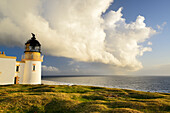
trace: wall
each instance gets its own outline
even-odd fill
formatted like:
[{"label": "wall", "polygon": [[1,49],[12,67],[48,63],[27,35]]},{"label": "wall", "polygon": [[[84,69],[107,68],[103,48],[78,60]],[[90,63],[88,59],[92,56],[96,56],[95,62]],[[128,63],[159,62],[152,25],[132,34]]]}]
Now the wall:
[{"label": "wall", "polygon": [[0,58],[0,85],[10,84],[14,84],[14,80],[15,72],[16,59],[14,58]]},{"label": "wall", "polygon": [[[19,84],[22,84],[23,83],[24,69],[25,62],[18,62],[17,60],[15,68],[15,76],[18,76],[19,78]],[[20,71],[16,72],[16,66],[19,65],[19,70]]]},{"label": "wall", "polygon": [[[29,60],[25,60],[24,75],[23,80],[23,84],[41,84],[41,61],[35,61]],[[33,67],[34,63],[36,67],[35,66],[35,71],[33,71]]]}]

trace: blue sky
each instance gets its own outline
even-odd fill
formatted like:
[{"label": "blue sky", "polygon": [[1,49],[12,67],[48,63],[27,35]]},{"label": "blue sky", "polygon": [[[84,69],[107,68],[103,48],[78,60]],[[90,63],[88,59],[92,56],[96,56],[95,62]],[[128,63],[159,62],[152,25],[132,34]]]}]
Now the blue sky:
[{"label": "blue sky", "polygon": [[[139,1],[135,0],[115,0],[115,1],[111,7],[108,9],[112,9],[114,10],[121,6],[124,8],[123,12],[124,16],[128,22],[134,21],[137,15],[141,15],[145,17],[145,23],[149,26],[157,30],[159,32],[155,35],[151,37],[153,38],[148,39],[153,43],[152,48],[152,52],[148,52],[146,53],[141,57],[139,57],[140,60],[143,64],[145,69],[146,68],[152,68],[155,66],[162,66],[167,65],[167,68],[170,68],[169,63],[170,65],[170,51],[169,53],[170,47],[169,43],[170,41],[170,20],[170,16],[168,13],[170,10],[170,6],[169,8],[170,1],[168,0],[143,0]],[[157,26],[158,25],[162,26],[162,29],[158,29]],[[160,76],[162,71],[159,72]],[[164,26],[163,23],[166,23]],[[169,71],[166,73],[168,74],[169,72]],[[155,74],[154,71],[153,74]],[[146,73],[145,73],[146,75],[148,74]],[[166,71],[167,71],[167,70],[163,70]]]},{"label": "blue sky", "polygon": [[[157,31],[154,35],[150,37],[139,45],[147,46],[147,43],[151,41],[152,45],[148,45],[152,48],[152,51],[144,52],[142,56],[136,56],[135,58],[142,63],[143,67],[138,70],[134,71],[129,71],[125,68],[118,69],[112,65],[103,63],[103,61],[96,61],[88,60],[82,61],[85,59],[78,58],[73,56],[67,55],[61,53],[57,54],[46,53],[47,49],[44,47],[46,51],[43,51],[43,54],[45,54],[43,65],[47,67],[52,67],[56,69],[55,71],[43,70],[43,75],[75,75],[73,74],[80,75],[112,75],[116,74],[131,75],[170,75],[170,70],[169,72],[170,64],[170,43],[169,45],[170,39],[170,17],[169,13],[170,9],[169,4],[170,6],[170,0],[115,0],[106,11],[100,16],[103,17],[108,14],[111,10],[116,11],[121,7],[123,7],[122,14],[123,14],[122,18],[124,18],[126,23],[128,24],[136,21],[136,18],[140,15],[144,17],[145,19],[144,23],[146,24],[146,27],[150,27]],[[0,38],[0,51],[5,51],[7,55],[12,56],[17,56],[18,60],[20,60],[24,50],[24,44],[31,36],[27,33],[25,33],[29,35],[15,35],[18,36],[28,36],[20,39],[18,44],[10,44],[16,42],[12,40],[9,44],[3,43],[4,39]],[[45,20],[47,20],[53,29],[56,27],[51,22],[55,20],[55,16],[53,19],[53,14],[50,18],[50,12],[48,16],[43,16]],[[45,40],[41,39],[41,35],[35,31],[31,31],[38,35],[37,39],[44,44]],[[0,12],[0,20],[3,14],[5,14]],[[57,52],[63,51],[57,48]],[[12,20],[14,18],[9,16]],[[10,34],[11,38],[14,37]],[[0,35],[1,37],[5,35]],[[24,43],[20,44],[22,42]],[[41,14],[44,15],[46,14]],[[95,8],[95,4],[94,5]]]},{"label": "blue sky", "polygon": [[[161,25],[160,26],[165,22],[168,23],[161,29],[163,30],[157,30],[158,32],[158,34],[157,34],[150,39],[150,40],[153,44],[152,47],[153,51],[145,54],[144,56],[140,58],[145,65],[154,65],[165,64],[170,62],[169,58],[170,54],[168,51],[170,47],[169,43],[170,39],[170,35],[169,31],[170,25],[169,26],[170,16],[167,11],[170,11],[170,6],[169,8],[170,1],[166,0],[143,0],[139,1],[133,0],[114,0],[116,1],[113,3],[113,9],[123,6],[124,8],[123,12],[125,19],[126,17],[127,22],[129,22],[133,21],[136,17],[137,15],[141,15],[145,17],[145,23],[149,26],[155,29],[157,29],[157,25]],[[114,5],[114,4],[118,6],[114,6]],[[110,8],[112,9],[112,5]]]}]

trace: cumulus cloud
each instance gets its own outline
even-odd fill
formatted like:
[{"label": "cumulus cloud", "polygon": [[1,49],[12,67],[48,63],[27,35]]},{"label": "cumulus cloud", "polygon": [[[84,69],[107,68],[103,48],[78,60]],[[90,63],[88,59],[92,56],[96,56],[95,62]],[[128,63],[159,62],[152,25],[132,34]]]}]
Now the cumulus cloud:
[{"label": "cumulus cloud", "polygon": [[139,45],[152,35],[156,33],[156,31],[149,27],[146,27],[146,25],[144,22],[145,18],[144,17],[139,15],[136,20],[135,22],[127,23],[125,22],[125,18],[122,18],[122,15],[123,16],[121,12],[123,8],[119,8],[119,10],[117,11],[111,11],[107,14],[104,17],[105,22],[104,25],[105,28],[104,29],[106,33],[106,40],[105,38],[106,45],[105,43],[106,51],[107,51],[117,58],[121,64],[121,66],[126,67],[129,69],[137,69],[135,70],[142,68],[142,64],[136,58],[136,56],[142,56],[144,52],[153,50],[149,47],[144,47],[141,45]]},{"label": "cumulus cloud", "polygon": [[55,67],[51,66],[42,65],[42,69],[43,71],[52,72],[59,72],[59,69]]},{"label": "cumulus cloud", "polygon": [[42,49],[44,54],[55,56],[61,56],[74,59],[74,60],[88,62],[99,62],[112,65],[118,67],[125,68],[129,70],[137,70],[142,68],[142,63],[135,58],[138,56],[142,56],[145,51],[151,51],[151,48],[147,47],[143,47],[141,43],[145,41],[153,35],[156,31],[151,28],[146,26],[144,22],[145,18],[142,16],[138,16],[135,22],[127,23],[125,22],[125,18],[122,17],[122,7],[117,11],[111,11],[107,13],[103,16],[102,14],[107,10],[109,6],[112,2],[112,0],[46,0],[12,0],[0,0],[0,45],[14,46],[18,46],[23,47],[24,43],[23,42],[28,40],[31,32],[34,32],[37,36],[42,45]]}]

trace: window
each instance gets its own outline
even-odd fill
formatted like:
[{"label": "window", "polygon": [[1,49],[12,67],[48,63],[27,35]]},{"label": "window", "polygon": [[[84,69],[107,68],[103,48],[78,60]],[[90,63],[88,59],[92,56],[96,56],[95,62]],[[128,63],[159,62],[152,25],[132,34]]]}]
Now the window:
[{"label": "window", "polygon": [[33,71],[35,71],[35,65],[33,63]]},{"label": "window", "polygon": [[16,72],[19,72],[19,66],[20,65],[16,66]]},{"label": "window", "polygon": [[35,51],[39,52],[39,46],[36,46],[35,49]]}]

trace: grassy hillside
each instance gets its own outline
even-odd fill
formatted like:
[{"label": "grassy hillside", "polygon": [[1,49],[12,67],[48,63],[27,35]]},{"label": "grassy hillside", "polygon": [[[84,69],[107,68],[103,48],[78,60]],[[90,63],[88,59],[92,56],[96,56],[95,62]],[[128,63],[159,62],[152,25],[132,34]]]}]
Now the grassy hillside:
[{"label": "grassy hillside", "polygon": [[51,113],[55,112],[56,113],[73,113],[77,112],[86,113],[94,112],[111,113],[143,113],[141,112],[148,113],[170,113],[170,94],[166,93],[155,93],[136,91],[132,90],[120,89],[110,88],[106,88],[87,86],[69,86],[63,85],[59,86],[49,85],[9,85],[7,86],[0,86],[0,112],[22,113],[45,113],[43,112]]}]

